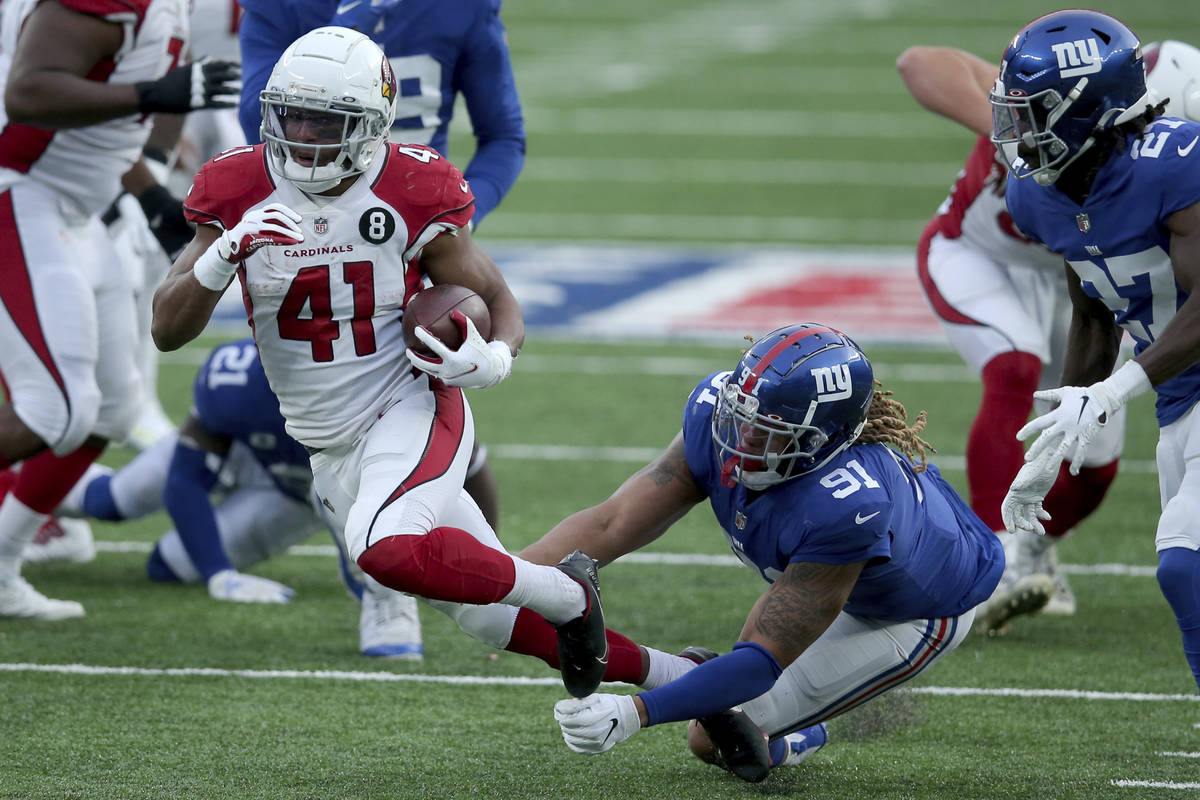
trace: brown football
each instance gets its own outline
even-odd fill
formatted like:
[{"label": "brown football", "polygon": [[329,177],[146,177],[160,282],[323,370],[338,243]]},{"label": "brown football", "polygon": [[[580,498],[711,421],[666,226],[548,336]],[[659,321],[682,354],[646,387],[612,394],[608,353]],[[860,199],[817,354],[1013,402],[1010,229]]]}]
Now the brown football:
[{"label": "brown football", "polygon": [[432,357],[433,353],[415,336],[415,329],[419,324],[451,349],[457,349],[463,341],[463,336],[458,324],[451,318],[451,312],[457,309],[471,319],[481,336],[486,340],[490,339],[491,323],[489,309],[480,296],[467,287],[451,284],[439,284],[424,289],[412,297],[405,308],[402,323],[405,344],[418,354]]}]

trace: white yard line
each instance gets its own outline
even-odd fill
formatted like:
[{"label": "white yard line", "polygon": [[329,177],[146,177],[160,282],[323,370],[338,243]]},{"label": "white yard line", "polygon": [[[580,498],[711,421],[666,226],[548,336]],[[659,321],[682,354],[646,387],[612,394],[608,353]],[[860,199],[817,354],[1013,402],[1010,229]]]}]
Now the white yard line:
[{"label": "white yard line", "polygon": [[1114,780],[1110,783],[1116,787],[1127,788],[1146,788],[1192,790],[1200,789],[1200,783],[1193,782],[1187,783],[1154,781],[1136,780]]},{"label": "white yard line", "polygon": [[1163,757],[1174,757],[1183,758],[1200,759],[1200,752],[1187,752],[1165,751],[1156,753],[1156,755]]},{"label": "white yard line", "polygon": [[[634,565],[669,565],[692,566],[742,567],[743,563],[732,555],[681,553],[630,553],[618,559],[619,563]],[[1155,577],[1156,567],[1119,564],[1061,564],[1062,570],[1066,573],[1074,575],[1100,575],[1124,577]],[[149,553],[154,543],[137,541],[114,541],[96,540],[97,551],[108,553]],[[291,556],[333,558],[338,554],[334,545],[294,545],[285,552]]]},{"label": "white yard line", "polygon": [[[405,682],[462,685],[561,686],[561,678],[554,676],[538,678],[502,676],[438,675],[370,671],[225,669],[198,667],[172,668],[155,668],[66,664],[0,663],[0,672],[23,672],[94,676],[195,677],[233,677],[263,679],[310,679],[357,682]],[[1200,701],[1200,695],[1160,694],[1116,692],[1086,692],[1075,690],[1032,690],[1012,688],[987,689],[964,687],[917,687],[896,689],[904,693],[950,696],[1042,698],[1051,697],[1092,701],[1188,703]]]}]

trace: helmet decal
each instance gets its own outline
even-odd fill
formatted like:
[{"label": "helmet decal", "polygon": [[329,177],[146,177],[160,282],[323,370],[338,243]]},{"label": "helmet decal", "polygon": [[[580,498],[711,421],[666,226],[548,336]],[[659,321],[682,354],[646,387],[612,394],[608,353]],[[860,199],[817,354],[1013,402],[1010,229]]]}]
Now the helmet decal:
[{"label": "helmet decal", "polygon": [[397,92],[396,81],[388,59],[386,56],[381,59],[381,95],[390,102],[394,102]]}]

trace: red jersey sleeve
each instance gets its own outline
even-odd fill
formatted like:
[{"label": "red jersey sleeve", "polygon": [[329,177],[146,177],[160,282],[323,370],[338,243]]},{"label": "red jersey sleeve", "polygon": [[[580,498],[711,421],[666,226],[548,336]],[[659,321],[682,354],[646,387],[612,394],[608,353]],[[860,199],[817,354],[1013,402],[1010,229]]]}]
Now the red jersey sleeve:
[{"label": "red jersey sleeve", "polygon": [[428,228],[436,223],[457,228],[465,227],[473,216],[475,198],[461,172],[447,159],[431,148],[415,145],[398,145],[388,144],[386,152],[387,161],[372,187],[373,193],[400,213],[408,227],[407,248],[424,237]]},{"label": "red jersey sleeve", "polygon": [[219,154],[202,166],[196,175],[183,203],[186,219],[197,224],[215,224],[227,230],[239,222],[247,209],[256,205],[275,191],[275,185],[267,167],[264,145],[233,148]]}]

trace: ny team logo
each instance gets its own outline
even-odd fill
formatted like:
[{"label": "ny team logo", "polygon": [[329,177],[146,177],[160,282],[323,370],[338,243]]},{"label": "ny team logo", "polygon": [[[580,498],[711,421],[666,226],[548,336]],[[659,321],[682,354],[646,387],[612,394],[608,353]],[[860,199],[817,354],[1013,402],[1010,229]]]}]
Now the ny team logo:
[{"label": "ny team logo", "polygon": [[816,403],[831,402],[849,397],[852,392],[849,364],[838,364],[830,367],[818,367],[809,371],[815,381],[817,394]]},{"label": "ny team logo", "polygon": [[1055,53],[1060,71],[1060,77],[1065,78],[1091,74],[1100,71],[1102,64],[1097,41],[1094,37],[1084,40],[1076,40],[1052,45],[1051,49]]}]

